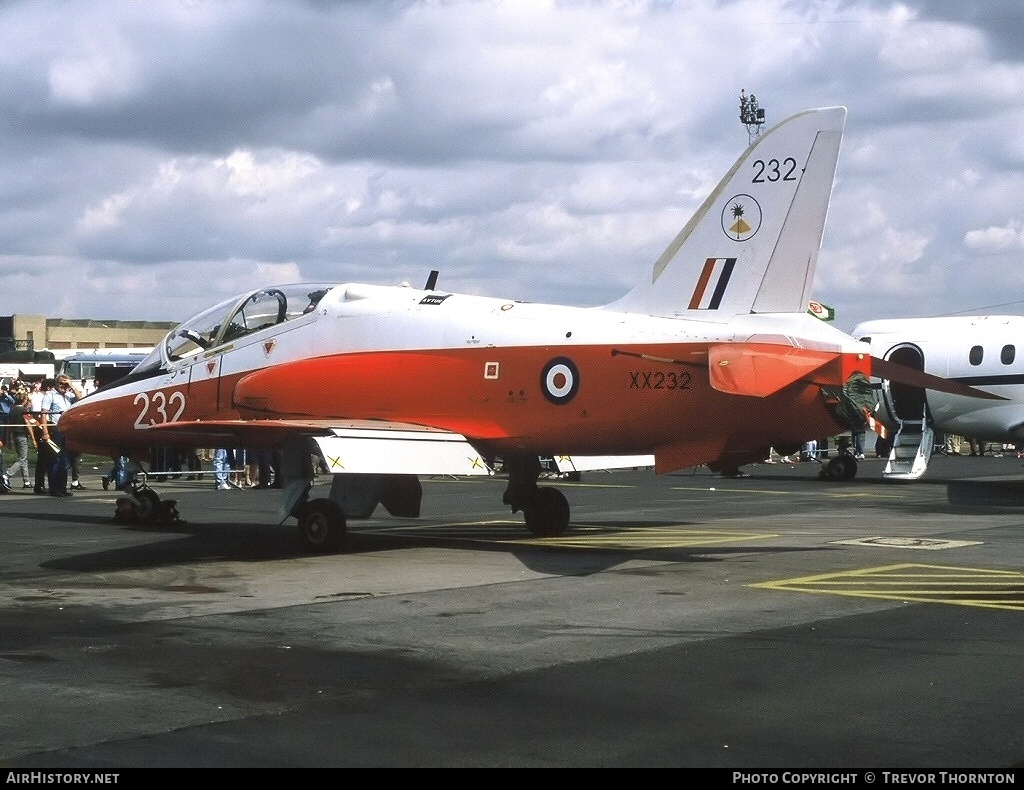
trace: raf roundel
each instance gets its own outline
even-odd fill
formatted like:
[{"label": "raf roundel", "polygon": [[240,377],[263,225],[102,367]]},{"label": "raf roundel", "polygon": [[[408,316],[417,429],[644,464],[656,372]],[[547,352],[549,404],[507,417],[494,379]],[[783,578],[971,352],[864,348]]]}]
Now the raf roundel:
[{"label": "raf roundel", "polygon": [[579,388],[579,373],[574,363],[566,357],[558,357],[548,362],[543,369],[541,376],[542,389],[546,398],[551,402],[557,405],[565,404],[572,400]]}]

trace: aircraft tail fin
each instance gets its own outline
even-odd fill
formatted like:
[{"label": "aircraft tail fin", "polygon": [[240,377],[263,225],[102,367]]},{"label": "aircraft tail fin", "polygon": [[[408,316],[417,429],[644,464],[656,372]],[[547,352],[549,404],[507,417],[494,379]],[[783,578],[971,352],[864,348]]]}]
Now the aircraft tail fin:
[{"label": "aircraft tail fin", "polygon": [[828,209],[846,115],[844,106],[805,110],[778,123],[749,146],[637,286],[606,309],[670,317],[688,317],[725,322],[737,315],[753,313],[806,312]]}]

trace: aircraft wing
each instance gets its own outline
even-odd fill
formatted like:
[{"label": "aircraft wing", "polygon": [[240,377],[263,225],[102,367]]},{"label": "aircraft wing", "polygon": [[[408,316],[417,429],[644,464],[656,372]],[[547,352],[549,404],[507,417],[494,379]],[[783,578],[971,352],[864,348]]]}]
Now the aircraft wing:
[{"label": "aircraft wing", "polygon": [[286,438],[304,434],[315,441],[330,473],[465,475],[489,475],[493,472],[480,454],[462,434],[413,424],[366,420],[344,421],[267,419],[263,420],[208,420],[189,422],[173,422],[152,426],[154,445],[162,444],[161,435],[174,444],[192,443],[196,446],[263,446],[281,443]]},{"label": "aircraft wing", "polygon": [[1008,398],[979,389],[955,380],[945,378],[931,374],[877,357],[871,356],[872,373],[875,377],[922,388],[968,397],[991,400],[1008,400]]},{"label": "aircraft wing", "polygon": [[575,472],[655,467],[655,457],[651,455],[558,455],[553,457],[553,461],[556,471],[560,473],[571,473]]},{"label": "aircraft wing", "polygon": [[412,430],[369,428],[333,428],[331,437],[313,437],[321,451],[321,455],[331,473],[466,475],[488,475],[493,472],[480,455],[462,435],[439,430],[425,430],[414,426]]}]

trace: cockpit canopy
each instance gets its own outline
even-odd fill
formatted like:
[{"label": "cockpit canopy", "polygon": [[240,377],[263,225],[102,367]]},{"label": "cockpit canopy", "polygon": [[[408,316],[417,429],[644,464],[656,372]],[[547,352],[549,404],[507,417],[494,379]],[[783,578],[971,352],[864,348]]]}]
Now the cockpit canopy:
[{"label": "cockpit canopy", "polygon": [[248,292],[224,301],[183,322],[168,334],[163,341],[135,370],[140,371],[196,355],[247,335],[312,312],[323,297],[335,285],[322,283],[302,283],[265,288]]}]

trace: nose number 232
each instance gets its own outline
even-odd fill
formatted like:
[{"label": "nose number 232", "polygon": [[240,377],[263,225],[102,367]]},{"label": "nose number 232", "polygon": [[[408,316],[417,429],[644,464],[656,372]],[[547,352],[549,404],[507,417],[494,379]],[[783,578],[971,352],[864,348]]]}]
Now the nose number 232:
[{"label": "nose number 232", "polygon": [[138,393],[132,403],[140,409],[134,424],[136,429],[144,429],[157,424],[178,421],[185,408],[185,394],[180,391],[174,391],[169,394],[161,391],[155,391],[151,396],[147,393]]}]

